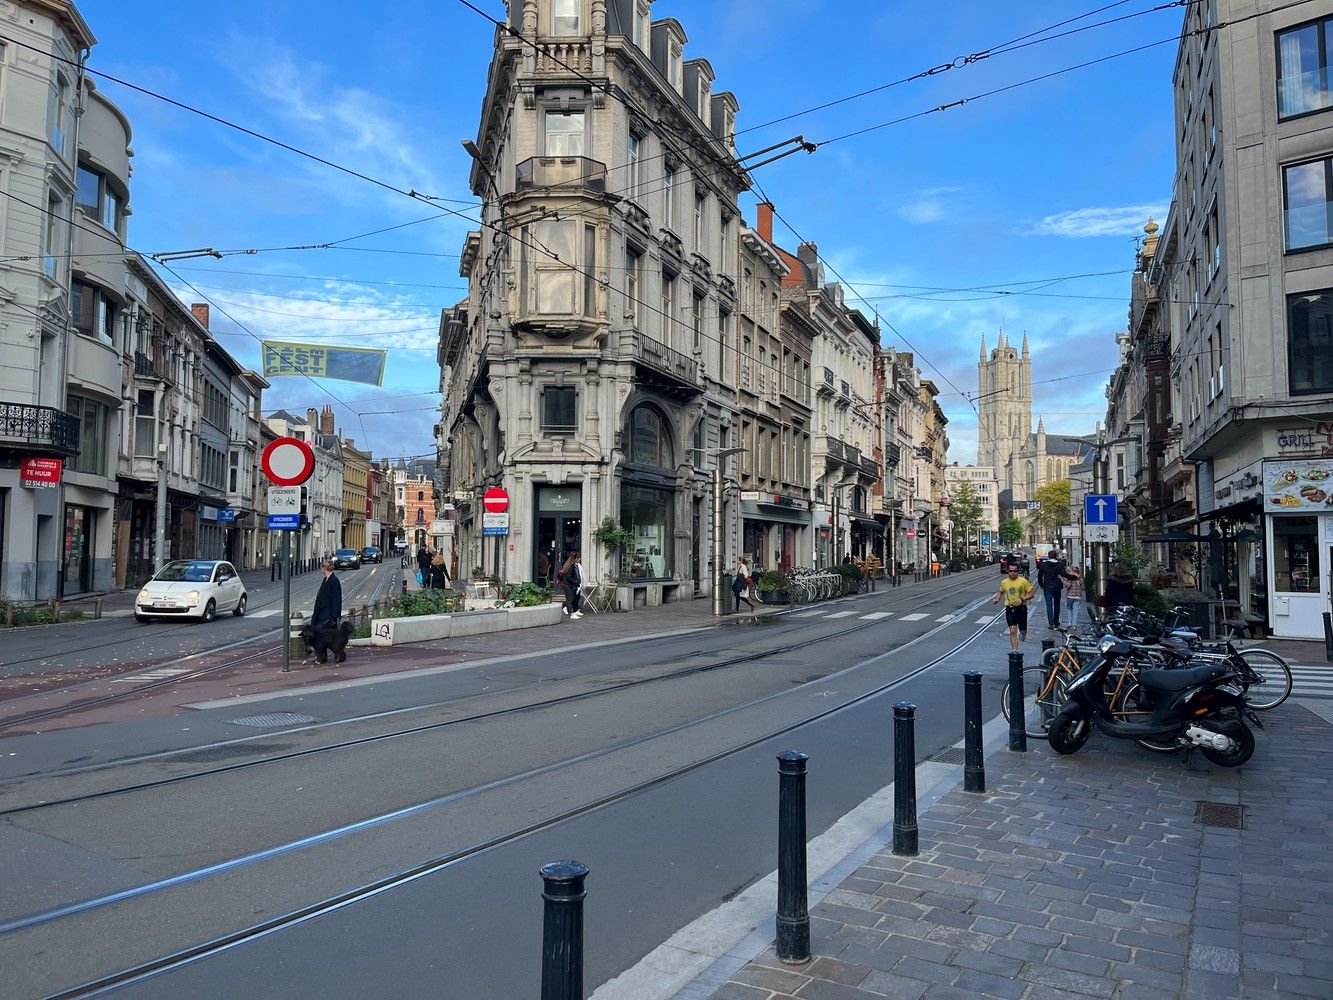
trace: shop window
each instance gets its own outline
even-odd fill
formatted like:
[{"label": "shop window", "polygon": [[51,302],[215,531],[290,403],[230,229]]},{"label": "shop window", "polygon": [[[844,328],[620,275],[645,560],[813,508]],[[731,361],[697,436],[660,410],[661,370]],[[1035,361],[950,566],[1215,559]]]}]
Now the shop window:
[{"label": "shop window", "polygon": [[1279,516],[1273,518],[1273,547],[1274,587],[1276,591],[1290,593],[1318,593],[1320,586],[1318,517]]},{"label": "shop window", "polygon": [[1288,300],[1288,338],[1289,388],[1293,395],[1333,391],[1333,290],[1310,294],[1290,296]]},{"label": "shop window", "polygon": [[669,427],[658,411],[648,406],[639,406],[632,411],[627,428],[627,454],[630,461],[636,464],[660,468],[671,468],[673,464]]},{"label": "shop window", "polygon": [[632,578],[638,579],[667,578],[673,573],[672,542],[674,535],[674,491],[625,483],[621,491],[621,522],[634,537],[635,543],[625,554],[626,568]]},{"label": "shop window", "polygon": [[542,391],[541,429],[544,434],[556,436],[570,436],[576,432],[576,390],[572,387],[548,387]]}]

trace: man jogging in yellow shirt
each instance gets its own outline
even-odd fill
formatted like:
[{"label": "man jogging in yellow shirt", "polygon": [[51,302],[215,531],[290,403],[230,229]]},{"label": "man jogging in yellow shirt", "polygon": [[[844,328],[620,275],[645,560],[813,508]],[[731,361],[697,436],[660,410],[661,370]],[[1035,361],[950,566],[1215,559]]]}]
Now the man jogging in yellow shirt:
[{"label": "man jogging in yellow shirt", "polygon": [[1026,641],[1027,627],[1028,603],[1034,599],[1036,591],[1032,584],[1020,575],[1020,567],[1015,563],[1011,563],[1008,567],[1006,578],[1001,581],[998,592],[992,600],[993,605],[1003,599],[1005,608],[1006,621],[1009,627],[1012,650],[1018,650],[1020,641]]}]

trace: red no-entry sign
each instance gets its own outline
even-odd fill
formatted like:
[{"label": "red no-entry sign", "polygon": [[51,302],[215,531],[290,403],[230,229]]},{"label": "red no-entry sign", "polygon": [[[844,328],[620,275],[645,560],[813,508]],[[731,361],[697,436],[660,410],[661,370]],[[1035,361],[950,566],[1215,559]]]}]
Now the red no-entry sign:
[{"label": "red no-entry sign", "polygon": [[486,512],[493,513],[502,513],[507,510],[509,503],[509,496],[503,488],[493,487],[486,491],[483,497],[483,505]]},{"label": "red no-entry sign", "polygon": [[293,437],[283,437],[276,440],[267,446],[262,453],[261,466],[264,473],[270,481],[279,486],[298,486],[306,482],[314,472],[315,460],[313,450],[305,442]]}]

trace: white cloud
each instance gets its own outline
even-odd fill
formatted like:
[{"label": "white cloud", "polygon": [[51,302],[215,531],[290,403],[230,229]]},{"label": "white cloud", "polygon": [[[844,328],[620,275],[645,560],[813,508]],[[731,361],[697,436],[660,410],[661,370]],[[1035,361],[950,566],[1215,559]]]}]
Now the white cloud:
[{"label": "white cloud", "polygon": [[909,201],[896,207],[897,214],[907,222],[918,225],[926,225],[940,221],[958,209],[959,199],[955,196],[963,189],[947,185],[917,191]]},{"label": "white cloud", "polygon": [[1123,235],[1140,235],[1149,215],[1159,219],[1165,215],[1166,206],[1159,204],[1118,207],[1102,207],[1077,209],[1046,216],[1030,230],[1030,235],[1081,238]]}]

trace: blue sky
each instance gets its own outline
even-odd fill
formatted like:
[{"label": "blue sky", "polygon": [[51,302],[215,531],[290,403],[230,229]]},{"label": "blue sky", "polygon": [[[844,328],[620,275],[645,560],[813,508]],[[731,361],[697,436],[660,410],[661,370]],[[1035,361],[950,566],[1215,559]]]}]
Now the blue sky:
[{"label": "blue sky", "polygon": [[[940,387],[956,460],[975,462],[976,417],[964,393],[975,393],[978,339],[1028,331],[1034,352],[1035,409],[1052,432],[1087,433],[1105,409],[1103,387],[1116,358],[1114,334],[1125,327],[1135,237],[1151,211],[1160,218],[1169,200],[1173,162],[1172,42],[841,141],[757,169],[755,177],[778,211],[855,289],[848,302],[882,315],[886,344],[910,350]],[[135,130],[129,242],[146,253],[208,246],[232,250],[324,243],[407,223],[417,224],[344,243],[341,249],[269,252],[181,262],[167,277],[187,301],[199,299],[186,280],[214,301],[213,330],[244,363],[258,366],[258,343],[218,310],[223,309],[258,337],[389,347],[390,359],[384,388],[280,378],[266,396],[266,410],[334,404],[343,431],[383,455],[430,453],[438,374],[433,355],[440,308],[464,296],[456,257],[470,223],[107,81],[98,86],[127,112]],[[492,25],[454,0],[404,0],[391,4],[296,0],[275,4],[183,4],[158,0],[82,5],[98,41],[89,65],[394,185],[457,201],[438,204],[470,212],[463,138],[474,137],[493,39]],[[687,58],[705,56],[741,104],[739,150],[747,153],[799,133],[818,143],[1178,34],[1182,8],[1150,13],[1155,0],[1031,0],[1015,5],[982,0],[837,4],[812,0],[656,0],[653,14],[678,18],[689,36]],[[1058,29],[1070,32],[1118,16],[1126,20],[1013,50],[777,124],[755,126],[988,49],[1100,7],[1109,9]],[[779,221],[774,237],[792,250],[799,239]],[[477,3],[501,18],[501,2]],[[754,197],[741,206],[752,222]]]}]

